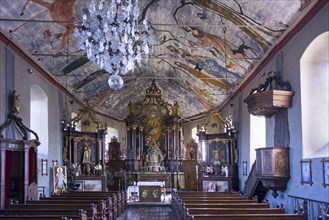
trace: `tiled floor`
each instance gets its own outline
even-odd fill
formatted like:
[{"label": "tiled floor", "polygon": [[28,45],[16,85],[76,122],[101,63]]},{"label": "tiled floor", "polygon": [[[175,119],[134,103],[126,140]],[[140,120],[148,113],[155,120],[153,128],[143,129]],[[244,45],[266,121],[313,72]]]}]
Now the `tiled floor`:
[{"label": "tiled floor", "polygon": [[166,196],[161,195],[161,202],[152,202],[154,203],[146,202],[138,202],[128,201],[128,209],[123,213],[120,216],[117,220],[174,220],[178,219],[175,216],[171,207],[171,194],[166,194]]},{"label": "tiled floor", "polygon": [[117,220],[176,220],[174,214],[170,205],[163,205],[159,206],[151,205],[146,206],[146,205],[136,205],[132,206],[128,206],[128,209],[123,213],[119,216]]}]

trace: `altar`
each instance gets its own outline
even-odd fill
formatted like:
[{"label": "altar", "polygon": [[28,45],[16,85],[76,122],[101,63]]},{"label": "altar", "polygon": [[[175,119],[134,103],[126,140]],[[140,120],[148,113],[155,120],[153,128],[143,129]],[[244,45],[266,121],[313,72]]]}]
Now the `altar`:
[{"label": "altar", "polygon": [[164,181],[160,182],[154,181],[142,181],[140,182],[135,182],[133,186],[128,186],[127,191],[127,197],[129,201],[131,201],[138,202],[136,201],[145,202],[161,202],[161,192],[164,187],[165,187],[165,183]]},{"label": "altar", "polygon": [[145,183],[150,182],[154,183],[158,182],[162,182],[164,183],[163,187],[170,188],[171,184],[170,186],[171,181],[170,178],[170,174],[166,172],[157,173],[155,172],[149,172],[145,173],[138,173],[137,176],[137,181],[142,184],[143,182]]}]

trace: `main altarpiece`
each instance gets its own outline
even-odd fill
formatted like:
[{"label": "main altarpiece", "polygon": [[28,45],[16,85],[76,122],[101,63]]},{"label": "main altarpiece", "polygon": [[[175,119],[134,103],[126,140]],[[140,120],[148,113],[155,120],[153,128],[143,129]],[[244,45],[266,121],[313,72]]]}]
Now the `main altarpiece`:
[{"label": "main altarpiece", "polygon": [[[77,180],[97,179],[95,170],[99,164],[103,175],[107,172],[113,176],[114,182],[107,186],[112,190],[125,190],[130,186],[143,182],[162,182],[164,188],[175,188],[179,190],[208,190],[209,183],[217,185],[217,191],[233,190],[237,188],[237,166],[238,158],[234,135],[235,131],[230,120],[223,120],[217,112],[210,113],[198,131],[199,139],[199,144],[192,140],[184,144],[182,129],[183,120],[180,116],[180,108],[177,102],[169,103],[162,99],[162,93],[153,79],[150,87],[146,91],[144,99],[127,105],[126,132],[125,143],[122,147],[117,138],[113,138],[109,144],[108,152],[105,152],[105,136],[106,132],[105,127],[89,110],[81,110],[80,114],[69,122],[70,126],[64,130],[64,139],[63,160],[81,166],[82,171]],[[89,123],[94,124],[95,132],[78,131],[75,129],[78,122],[85,126],[90,126]],[[88,167],[93,168],[93,172],[88,171]]]}]

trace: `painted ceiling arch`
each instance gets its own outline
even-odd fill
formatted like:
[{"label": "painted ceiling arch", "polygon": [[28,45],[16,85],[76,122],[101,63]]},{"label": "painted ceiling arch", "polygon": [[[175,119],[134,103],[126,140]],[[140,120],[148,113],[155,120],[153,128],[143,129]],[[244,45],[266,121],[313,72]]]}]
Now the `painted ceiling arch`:
[{"label": "painted ceiling arch", "polygon": [[250,73],[253,68],[258,65],[263,56],[280,37],[301,16],[302,11],[310,7],[311,0],[282,0],[278,1],[268,0],[139,0],[141,18],[146,17],[153,32],[155,41],[148,58],[142,60],[142,64],[124,76],[124,87],[120,90],[115,91],[110,89],[107,83],[108,73],[87,59],[86,52],[77,48],[77,40],[73,35],[76,22],[80,22],[89,5],[89,0],[1,0],[0,14],[1,32],[14,42],[35,60],[55,79],[82,101],[87,103],[98,111],[119,119],[126,118],[128,102],[141,101],[144,97],[146,88],[151,84],[151,80],[155,78],[157,86],[162,90],[163,99],[172,104],[177,101],[180,105],[182,117],[187,118],[197,115],[220,106]]}]

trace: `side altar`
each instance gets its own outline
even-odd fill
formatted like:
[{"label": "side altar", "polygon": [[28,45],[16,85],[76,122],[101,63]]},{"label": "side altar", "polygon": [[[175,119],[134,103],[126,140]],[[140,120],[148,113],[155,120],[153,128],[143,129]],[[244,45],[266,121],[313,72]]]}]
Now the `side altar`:
[{"label": "side altar", "polygon": [[198,129],[199,143],[199,153],[198,160],[200,167],[198,174],[198,191],[205,191],[214,192],[237,191],[238,189],[238,151],[235,137],[236,131],[233,124],[233,116],[228,114],[224,120],[218,112],[214,111],[208,115],[204,124]]}]

